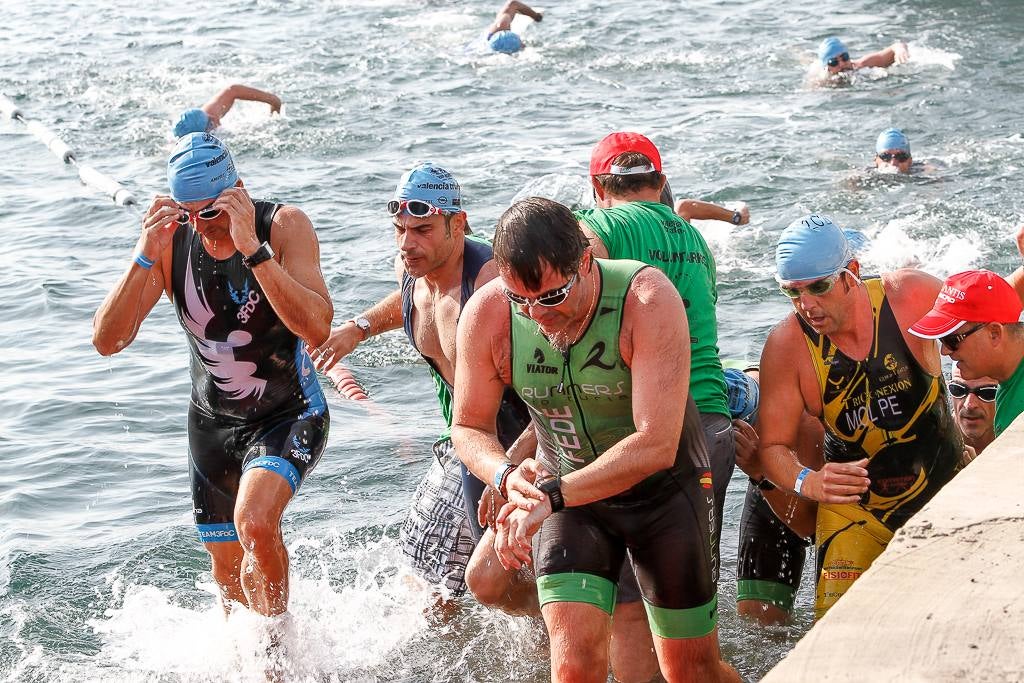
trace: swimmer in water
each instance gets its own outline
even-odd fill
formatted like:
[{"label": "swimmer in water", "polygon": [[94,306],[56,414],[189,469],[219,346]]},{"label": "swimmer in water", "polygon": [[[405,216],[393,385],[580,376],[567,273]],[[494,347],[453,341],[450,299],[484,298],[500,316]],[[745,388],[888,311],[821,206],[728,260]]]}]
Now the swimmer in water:
[{"label": "swimmer in water", "polygon": [[851,59],[849,51],[845,45],[838,37],[830,36],[822,41],[818,49],[818,58],[823,71],[822,76],[827,80],[845,72],[850,72],[868,67],[887,68],[895,64],[906,63],[910,58],[908,46],[904,41],[897,41],[885,48],[856,59]]},{"label": "swimmer in water", "polygon": [[497,13],[495,20],[487,30],[486,40],[492,51],[508,54],[513,54],[523,48],[523,43],[520,37],[511,30],[511,24],[517,14],[523,14],[538,22],[542,21],[543,15],[534,10],[524,3],[517,0],[508,0]]},{"label": "swimmer in water", "polygon": [[179,138],[190,133],[199,132],[209,132],[220,126],[221,119],[227,114],[237,100],[264,102],[270,106],[272,114],[280,113],[282,103],[279,97],[272,93],[247,86],[238,84],[233,84],[223,89],[200,108],[193,108],[185,110],[181,115],[173,130],[175,138]]}]

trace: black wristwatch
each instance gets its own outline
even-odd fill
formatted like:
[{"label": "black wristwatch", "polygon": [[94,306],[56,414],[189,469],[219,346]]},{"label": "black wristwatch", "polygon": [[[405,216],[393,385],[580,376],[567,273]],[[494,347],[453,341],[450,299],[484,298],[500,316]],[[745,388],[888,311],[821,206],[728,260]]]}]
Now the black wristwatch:
[{"label": "black wristwatch", "polygon": [[731,217],[730,222],[735,225],[740,225],[742,221],[742,215],[740,211],[734,211]]},{"label": "black wristwatch", "polygon": [[560,512],[565,506],[564,499],[560,487],[560,480],[555,477],[551,477],[536,484],[538,489],[547,495],[551,503],[552,513]]},{"label": "black wristwatch", "polygon": [[250,269],[264,262],[273,258],[275,254],[269,243],[265,240],[256,251],[249,256],[243,256],[242,262],[245,267]]},{"label": "black wristwatch", "polygon": [[769,480],[762,476],[760,480],[755,480],[751,477],[748,477],[749,481],[757,488],[762,491],[770,491],[776,488],[774,484]]}]

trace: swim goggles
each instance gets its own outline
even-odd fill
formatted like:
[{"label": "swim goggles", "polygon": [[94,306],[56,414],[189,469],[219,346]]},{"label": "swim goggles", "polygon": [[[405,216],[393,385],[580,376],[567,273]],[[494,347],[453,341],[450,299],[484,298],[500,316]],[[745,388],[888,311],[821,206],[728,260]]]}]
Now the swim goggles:
[{"label": "swim goggles", "polygon": [[412,216],[418,218],[424,218],[433,215],[442,215],[446,213],[457,213],[457,210],[440,209],[427,202],[420,200],[397,200],[393,199],[388,202],[386,208],[389,216],[396,216],[404,210]]},{"label": "swim goggles", "polygon": [[828,293],[834,286],[843,273],[845,272],[856,278],[853,273],[844,267],[832,275],[815,281],[807,285],[800,287],[790,287],[780,284],[780,291],[788,297],[792,299],[797,299],[805,292],[812,296],[822,296]]},{"label": "swim goggles", "polygon": [[973,393],[981,400],[985,402],[990,403],[995,401],[998,385],[989,385],[973,388],[968,387],[967,385],[959,382],[951,381],[948,385],[949,392],[952,397],[958,399],[962,399]]},{"label": "swim goggles", "polygon": [[850,61],[849,54],[848,52],[844,52],[835,57],[831,58],[827,60],[826,64],[830,67],[834,67],[838,66],[842,62],[846,62]]},{"label": "swim goggles", "polygon": [[192,221],[193,217],[206,221],[212,220],[218,217],[223,211],[223,209],[207,207],[195,212],[185,210],[174,220],[180,225],[185,225]]},{"label": "swim goggles", "polygon": [[894,153],[886,152],[877,153],[878,158],[885,162],[888,162],[894,159],[898,162],[904,162],[911,158],[911,155],[907,152],[899,151]]},{"label": "swim goggles", "polygon": [[507,288],[503,288],[504,293],[510,302],[523,306],[531,306],[538,305],[544,307],[554,307],[560,305],[565,302],[572,288],[578,280],[578,271],[569,278],[566,284],[559,288],[554,289],[544,293],[535,298],[530,298],[511,292]]}]

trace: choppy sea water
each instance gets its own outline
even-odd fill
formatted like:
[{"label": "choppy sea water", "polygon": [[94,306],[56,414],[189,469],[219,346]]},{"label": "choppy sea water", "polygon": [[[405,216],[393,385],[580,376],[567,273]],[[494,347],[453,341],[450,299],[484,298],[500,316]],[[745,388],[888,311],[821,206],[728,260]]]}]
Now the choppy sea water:
[{"label": "choppy sea water", "polygon": [[[497,2],[295,0],[291,2],[227,0],[211,7],[115,2],[7,3],[0,40],[0,88],[31,118],[57,130],[83,160],[121,181],[143,199],[162,189],[172,119],[231,81],[264,87],[282,95],[285,115],[268,119],[263,105],[240,104],[221,130],[252,193],[303,207],[318,230],[338,320],[346,319],[393,289],[391,233],[383,207],[399,175],[416,160],[431,159],[451,169],[463,184],[471,225],[486,234],[514,197],[537,192],[568,202],[585,202],[588,150],[614,129],[643,130],[659,145],[676,196],[750,204],[751,225],[703,227],[718,260],[720,340],[724,358],[755,359],[769,327],[788,310],[771,277],[773,240],[790,219],[818,210],[872,238],[863,260],[869,272],[916,264],[940,276],[974,265],[1007,272],[1018,262],[1010,236],[1024,209],[1020,175],[1024,6],[1016,0],[856,0],[825,6],[812,1],[568,2],[549,7],[520,56],[481,55],[465,49],[491,19]],[[91,191],[16,122],[0,122],[0,670],[4,681],[251,681],[264,677],[260,625],[244,612],[225,621],[215,603],[208,562],[191,525],[184,426],[189,391],[186,344],[166,301],[157,306],[132,348],[107,360],[90,347],[92,314],[127,262],[139,230],[136,216]],[[288,660],[292,680],[384,681],[547,680],[546,646],[539,624],[496,614],[469,603],[446,624],[429,624],[422,614],[430,595],[410,585],[394,540],[412,491],[430,461],[429,446],[440,428],[429,377],[402,337],[392,333],[362,346],[349,361],[374,402],[348,403],[327,386],[334,421],[328,452],[284,517],[293,578]],[[737,474],[725,519],[720,635],[725,657],[752,681],[763,676],[810,626],[810,576],[806,571],[793,626],[763,632],[735,618],[735,551],[743,482]],[[911,64],[861,73],[846,88],[816,88],[804,78],[818,39],[841,34],[855,57],[903,37],[911,43]],[[927,170],[907,179],[868,171],[876,133],[892,124],[903,128]]]}]

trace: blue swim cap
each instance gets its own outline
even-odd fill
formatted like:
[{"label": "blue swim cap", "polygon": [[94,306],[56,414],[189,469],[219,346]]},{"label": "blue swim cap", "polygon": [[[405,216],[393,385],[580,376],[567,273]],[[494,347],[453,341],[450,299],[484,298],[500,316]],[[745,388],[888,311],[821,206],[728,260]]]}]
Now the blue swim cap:
[{"label": "blue swim cap", "polygon": [[523,45],[522,41],[518,35],[510,30],[504,30],[493,33],[488,39],[488,44],[493,51],[508,54],[512,54],[522,49]]},{"label": "blue swim cap", "polygon": [[861,231],[850,229],[843,229],[843,232],[846,237],[852,253],[855,256],[859,253],[867,249],[870,245],[870,239]]},{"label": "blue swim cap", "polygon": [[827,65],[828,60],[848,51],[844,43],[838,37],[832,36],[823,40],[819,46],[818,51],[818,57],[820,62],[823,66]]},{"label": "blue swim cap", "polygon": [[876,141],[876,154],[889,150],[905,151],[909,154],[911,150],[909,141],[905,134],[899,129],[895,128],[890,128],[881,132]]},{"label": "blue swim cap", "polygon": [[815,214],[810,214],[794,221],[782,232],[776,247],[776,279],[780,282],[791,282],[821,279],[837,272],[854,258],[847,238],[842,229],[827,217]]},{"label": "blue swim cap", "polygon": [[430,162],[422,162],[402,176],[396,188],[393,199],[401,201],[410,200],[417,200],[425,202],[439,209],[449,212],[458,212],[462,210],[460,185],[448,171]]},{"label": "blue swim cap", "polygon": [[728,406],[732,419],[740,419],[752,424],[756,420],[759,403],[759,385],[754,379],[741,370],[734,368],[725,368],[724,373],[727,388]]},{"label": "blue swim cap", "polygon": [[183,111],[173,130],[175,138],[179,138],[190,133],[203,132],[207,132],[210,121],[209,116],[201,109],[194,108]]},{"label": "blue swim cap", "polygon": [[221,141],[210,133],[189,133],[179,139],[168,161],[167,177],[172,197],[180,203],[199,201],[216,198],[223,190],[235,185],[238,179],[234,163],[230,153]]}]

